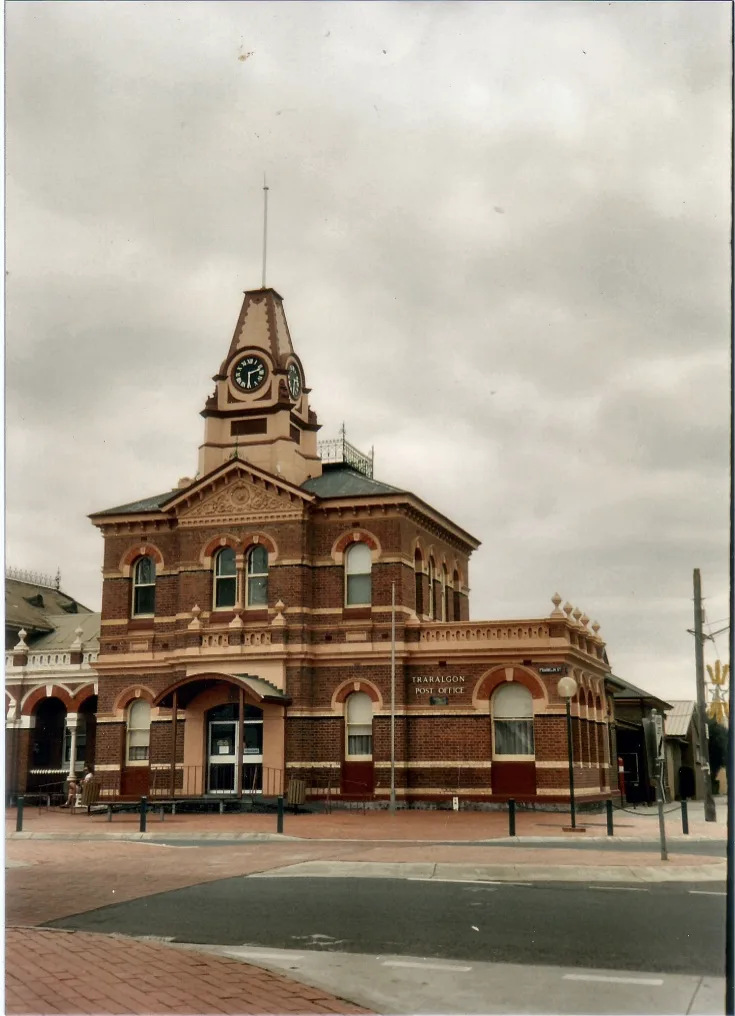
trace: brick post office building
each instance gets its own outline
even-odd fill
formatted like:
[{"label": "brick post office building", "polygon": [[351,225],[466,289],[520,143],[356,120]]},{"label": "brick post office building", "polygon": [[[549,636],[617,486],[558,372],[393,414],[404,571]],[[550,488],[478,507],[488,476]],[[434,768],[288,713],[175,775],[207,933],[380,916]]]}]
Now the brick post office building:
[{"label": "brick post office building", "polygon": [[[547,803],[568,800],[565,705],[555,690],[560,673],[575,675],[580,689],[572,707],[576,764],[575,789],[580,799],[597,800],[610,794],[610,672],[598,625],[555,595],[550,615],[510,621],[470,621],[467,567],[480,541],[413,493],[375,480],[371,461],[342,438],[319,445],[305,369],[292,344],[281,297],[272,289],[247,291],[229,349],[214,378],[216,388],[203,407],[204,434],[196,479],[183,478],[175,488],[90,516],[105,538],[95,766],[108,793],[195,796],[282,792],[291,777],[305,779],[309,796],[387,801],[390,787],[391,647],[395,645],[395,727],[397,800],[414,805],[458,798],[486,803],[512,796]],[[391,640],[392,588],[395,592],[395,644]]]}]

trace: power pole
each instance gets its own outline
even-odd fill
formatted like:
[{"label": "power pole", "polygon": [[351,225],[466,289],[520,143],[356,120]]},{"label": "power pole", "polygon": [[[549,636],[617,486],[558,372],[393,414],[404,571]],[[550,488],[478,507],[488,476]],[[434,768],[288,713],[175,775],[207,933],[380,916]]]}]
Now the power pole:
[{"label": "power pole", "polygon": [[700,763],[704,778],[704,803],[705,821],[710,822],[716,821],[716,810],[715,803],[712,793],[712,784],[709,763],[708,729],[706,722],[703,635],[702,627],[703,615],[701,591],[701,578],[699,569],[694,569],[693,577],[694,589],[694,622],[697,704],[700,737]]}]

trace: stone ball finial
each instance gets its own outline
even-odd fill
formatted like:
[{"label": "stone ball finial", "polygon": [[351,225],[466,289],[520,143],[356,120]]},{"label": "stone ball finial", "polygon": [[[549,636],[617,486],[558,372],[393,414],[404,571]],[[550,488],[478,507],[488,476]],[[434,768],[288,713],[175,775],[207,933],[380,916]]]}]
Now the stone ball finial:
[{"label": "stone ball finial", "polygon": [[600,626],[601,627],[597,621],[594,621],[591,627],[596,637],[597,636],[600,630]]},{"label": "stone ball finial", "polygon": [[280,599],[275,603],[275,608],[278,613],[282,613],[285,608],[285,603]]},{"label": "stone ball finial", "polygon": [[589,624],[590,618],[585,614],[582,614],[581,619],[581,625],[586,629]]},{"label": "stone ball finial", "polygon": [[557,616],[562,614],[562,612],[559,608],[562,601],[562,599],[557,591],[552,597],[551,600],[554,606],[554,610],[552,612],[552,616]]},{"label": "stone ball finial", "polygon": [[580,618],[582,617],[582,613],[579,608],[575,608],[572,615],[577,625],[579,625]]},{"label": "stone ball finial", "polygon": [[564,605],[563,610],[569,620],[571,620],[570,616],[573,610],[573,606],[567,601]]},{"label": "stone ball finial", "polygon": [[13,650],[19,651],[26,650],[28,647],[25,641],[25,639],[27,632],[25,629],[21,628],[18,633],[18,641]]},{"label": "stone ball finial", "polygon": [[191,609],[191,613],[195,619],[198,618],[201,613],[201,608],[197,605],[199,604],[195,604]]}]

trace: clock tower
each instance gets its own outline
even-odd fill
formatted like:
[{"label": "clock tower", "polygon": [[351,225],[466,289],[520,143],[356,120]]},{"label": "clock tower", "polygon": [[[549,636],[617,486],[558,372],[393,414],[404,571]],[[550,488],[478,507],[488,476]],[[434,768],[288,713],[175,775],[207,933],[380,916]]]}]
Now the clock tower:
[{"label": "clock tower", "polygon": [[315,413],[309,407],[303,367],[293,348],[281,297],[272,287],[246,291],[228,354],[213,379],[216,386],[201,415],[206,419],[204,441],[199,450],[199,474],[203,477],[229,459],[239,457],[298,486],[323,472],[315,438],[319,429]]}]

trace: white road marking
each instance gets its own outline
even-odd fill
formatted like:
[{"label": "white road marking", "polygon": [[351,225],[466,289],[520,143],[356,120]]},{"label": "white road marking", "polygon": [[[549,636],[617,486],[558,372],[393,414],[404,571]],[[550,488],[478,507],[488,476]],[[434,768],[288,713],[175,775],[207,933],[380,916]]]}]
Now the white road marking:
[{"label": "white road marking", "polygon": [[726,892],[722,891],[701,891],[691,890],[687,892],[689,892],[690,894],[701,895],[726,896]]},{"label": "white road marking", "polygon": [[228,950],[223,954],[239,957],[249,957],[256,960],[260,959],[265,960],[288,960],[292,962],[302,961],[304,957],[300,954],[293,953],[287,950],[280,952],[264,952],[256,950],[242,949],[232,948],[234,949]]},{"label": "white road marking", "polygon": [[431,964],[418,962],[389,960],[382,963],[383,966],[418,969],[439,970],[461,972],[466,972],[472,970],[471,966],[448,965],[432,963]]},{"label": "white road marking", "polygon": [[632,978],[615,976],[579,974],[565,974],[562,978],[568,980],[613,983],[643,985],[660,986],[664,983],[663,979],[653,978]]},{"label": "white road marking", "polygon": [[649,892],[649,888],[638,887],[616,886],[606,886],[588,885],[586,888],[601,891],[626,891]]},{"label": "white road marking", "polygon": [[481,885],[486,886],[490,885],[511,884],[509,883],[491,882],[487,880],[454,879],[444,878],[438,878],[437,877],[408,877],[406,881],[420,881],[447,884],[476,885]]}]

